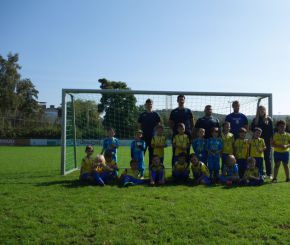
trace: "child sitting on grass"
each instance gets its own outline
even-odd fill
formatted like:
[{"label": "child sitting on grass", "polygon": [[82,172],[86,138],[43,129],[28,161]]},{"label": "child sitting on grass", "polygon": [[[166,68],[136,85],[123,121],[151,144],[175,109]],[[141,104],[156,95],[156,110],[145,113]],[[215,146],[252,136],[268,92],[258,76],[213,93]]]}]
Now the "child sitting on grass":
[{"label": "child sitting on grass", "polygon": [[132,159],[130,162],[130,168],[126,168],[120,177],[121,185],[125,187],[128,186],[132,185],[136,185],[143,184],[144,182],[144,180],[139,179],[138,174],[139,176],[138,163],[136,160]]},{"label": "child sitting on grass", "polygon": [[256,163],[255,158],[251,157],[249,157],[247,161],[248,165],[247,170],[246,170],[243,178],[241,182],[241,185],[255,186],[262,185],[264,182],[262,177],[259,173],[259,169],[256,167]]},{"label": "child sitting on grass", "polygon": [[209,176],[210,177],[209,171],[206,165],[202,162],[201,162],[196,154],[192,153],[190,156],[191,168],[193,175],[194,184],[203,184],[207,185],[211,184]]},{"label": "child sitting on grass", "polygon": [[173,175],[173,179],[176,181],[187,181],[187,180],[189,177],[189,164],[186,159],[187,159],[187,157],[185,153],[183,152],[178,155],[178,159],[174,164],[172,173]]},{"label": "child sitting on grass", "polygon": [[86,156],[82,159],[81,167],[80,172],[80,177],[79,177],[81,181],[85,181],[92,180],[92,170],[93,164],[95,159],[93,157],[93,153],[94,151],[93,146],[89,145],[87,145],[85,149]]},{"label": "child sitting on grass", "polygon": [[113,159],[113,153],[110,151],[105,151],[104,158],[105,156],[105,162],[108,167],[114,171],[112,171],[112,175],[115,179],[118,175],[118,169],[119,171],[117,164]]},{"label": "child sitting on grass", "polygon": [[150,175],[150,183],[151,185],[155,185],[157,183],[161,185],[165,183],[165,175],[164,166],[162,162],[160,161],[160,157],[157,155],[153,155],[152,162],[149,173]]},{"label": "child sitting on grass", "polygon": [[107,166],[105,162],[105,159],[103,155],[97,155],[93,165],[93,169],[92,173],[93,179],[95,183],[101,186],[105,186],[106,183],[114,179],[112,173],[114,170]]},{"label": "child sitting on grass", "polygon": [[238,183],[239,181],[238,165],[236,163],[236,159],[234,155],[229,155],[226,160],[224,168],[221,177],[220,175],[220,180],[222,184],[226,184],[228,186],[232,186],[233,183]]}]

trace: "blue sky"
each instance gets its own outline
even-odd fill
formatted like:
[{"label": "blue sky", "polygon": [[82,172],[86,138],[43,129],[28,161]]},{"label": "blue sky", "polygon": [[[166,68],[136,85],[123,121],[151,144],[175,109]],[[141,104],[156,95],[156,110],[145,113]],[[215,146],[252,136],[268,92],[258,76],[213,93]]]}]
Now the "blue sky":
[{"label": "blue sky", "polygon": [[52,0],[48,1],[26,0],[0,0],[0,54],[5,57],[9,51],[20,54],[21,73],[24,78],[30,78],[39,90],[39,100],[58,105],[60,104],[62,88],[98,88],[97,80],[104,77],[111,80],[124,81],[134,90],[157,90],[259,92],[274,93],[274,114],[290,114],[289,104],[290,72],[290,0],[181,0],[177,1],[169,0]]}]

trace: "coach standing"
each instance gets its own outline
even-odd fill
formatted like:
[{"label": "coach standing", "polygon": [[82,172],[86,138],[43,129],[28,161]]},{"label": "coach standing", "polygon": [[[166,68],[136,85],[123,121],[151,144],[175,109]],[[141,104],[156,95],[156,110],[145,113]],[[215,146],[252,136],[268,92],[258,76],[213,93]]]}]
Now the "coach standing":
[{"label": "coach standing", "polygon": [[239,112],[240,108],[240,104],[239,101],[233,101],[232,104],[233,112],[226,116],[225,121],[229,122],[231,127],[231,134],[232,132],[236,140],[238,138],[239,130],[241,127],[248,129],[248,121],[247,117],[243,114]]},{"label": "coach standing", "polygon": [[145,153],[147,149],[148,146],[149,156],[149,166],[151,165],[153,154],[153,149],[151,146],[151,141],[154,135],[154,132],[155,128],[161,121],[160,117],[158,113],[152,110],[153,106],[153,101],[149,98],[148,98],[145,103],[145,109],[147,110],[140,114],[138,119],[139,127],[143,132],[143,137],[142,139],[146,142],[146,146]]},{"label": "coach standing", "polygon": [[205,137],[206,139],[211,137],[211,128],[217,127],[215,128],[220,128],[219,120],[218,119],[213,117],[212,114],[212,106],[210,105],[206,105],[204,111],[204,117],[198,119],[195,125],[195,127],[196,129],[201,128],[205,129]]},{"label": "coach standing", "polygon": [[[177,133],[178,135],[177,127],[179,123],[183,123],[185,126],[185,134],[187,134],[191,143],[192,135],[192,131],[194,126],[194,122],[193,115],[190,109],[184,107],[185,101],[185,96],[183,95],[178,95],[177,100],[178,104],[177,108],[171,111],[169,119],[169,125],[172,130],[173,134],[172,136],[172,140]],[[174,148],[172,148],[173,153],[172,156],[172,166],[173,164],[174,152]],[[189,157],[190,149],[190,147],[187,153]]]}]

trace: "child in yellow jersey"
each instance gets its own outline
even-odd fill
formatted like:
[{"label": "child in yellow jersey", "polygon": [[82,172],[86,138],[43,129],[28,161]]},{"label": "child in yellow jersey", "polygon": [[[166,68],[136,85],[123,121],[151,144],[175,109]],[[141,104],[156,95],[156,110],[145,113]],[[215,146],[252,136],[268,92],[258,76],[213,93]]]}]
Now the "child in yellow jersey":
[{"label": "child in yellow jersey", "polygon": [[152,162],[149,173],[150,177],[150,183],[151,185],[155,185],[157,183],[161,185],[165,183],[165,178],[164,180],[165,175],[164,166],[160,159],[158,155],[153,155]]},{"label": "child in yellow jersey", "polygon": [[151,142],[151,146],[153,149],[153,155],[155,155],[159,156],[161,164],[162,163],[164,162],[164,149],[167,145],[166,142],[166,138],[163,134],[163,126],[161,125],[157,125],[156,128],[156,135],[152,138]]},{"label": "child in yellow jersey", "polygon": [[233,155],[234,151],[233,152],[235,137],[234,139],[234,135],[229,131],[231,130],[230,123],[226,121],[222,124],[222,132],[221,136],[223,144],[222,153],[222,164],[221,171],[223,170],[226,160],[228,156],[229,155]]},{"label": "child in yellow jersey", "polygon": [[196,154],[192,153],[190,156],[191,168],[193,176],[194,184],[201,184],[210,185],[211,181],[210,180],[210,174],[208,169],[206,165],[202,162],[201,162]]},{"label": "child in yellow jersey", "polygon": [[94,151],[93,146],[89,145],[87,145],[85,149],[86,156],[82,159],[81,167],[80,172],[80,180],[84,181],[91,180],[92,178],[92,171],[94,159],[93,157],[93,153]]},{"label": "child in yellow jersey", "polygon": [[242,180],[241,183],[241,185],[244,185],[255,186],[263,184],[263,182],[264,182],[262,177],[259,173],[259,169],[256,167],[256,163],[255,158],[249,157],[247,161],[248,165],[247,170],[246,170]]},{"label": "child in yellow jersey", "polygon": [[106,150],[104,155],[105,159],[105,162],[108,167],[114,171],[111,172],[112,178],[116,178],[118,176],[118,172],[119,168],[118,168],[117,164],[113,158],[113,154],[112,151],[108,150]]},{"label": "child in yellow jersey", "polygon": [[189,176],[189,164],[187,161],[187,155],[183,152],[179,154],[178,159],[174,164],[172,173],[174,181],[187,181],[187,180]]},{"label": "child in yellow jersey", "polygon": [[113,169],[112,169],[106,165],[104,156],[102,155],[97,155],[95,160],[93,164],[93,169],[92,173],[93,179],[96,185],[97,184],[103,186],[105,186],[105,183],[112,179],[112,177],[111,177]]},{"label": "child in yellow jersey", "polygon": [[286,121],[282,120],[279,120],[276,125],[277,126],[278,132],[274,134],[273,138],[273,142],[272,144],[274,148],[274,160],[275,164],[274,171],[274,175],[273,182],[277,182],[277,177],[279,169],[281,163],[282,161],[286,177],[286,182],[289,182],[289,169],[288,165],[289,159],[290,137],[289,134],[285,132],[286,128]]},{"label": "child in yellow jersey", "polygon": [[249,143],[246,137],[247,130],[243,127],[239,129],[239,136],[236,140],[234,144],[234,154],[237,160],[238,167],[239,171],[239,177],[242,178],[247,168],[247,160],[249,153]]},{"label": "child in yellow jersey", "polygon": [[[183,123],[179,123],[177,127],[178,133],[174,138],[173,140],[174,154],[174,162],[176,162],[178,158],[179,154],[183,153],[187,156],[187,152],[190,147],[190,143],[188,135],[185,134],[185,126]],[[188,160],[187,158],[186,160]]]},{"label": "child in yellow jersey", "polygon": [[256,162],[256,166],[257,166],[259,170],[259,173],[262,177],[264,174],[263,162],[264,154],[264,150],[266,150],[266,146],[263,138],[261,138],[262,129],[257,127],[254,130],[254,134],[252,140],[250,140],[250,157],[254,157]]},{"label": "child in yellow jersey", "polygon": [[133,158],[130,162],[130,168],[126,168],[120,177],[121,185],[125,187],[132,185],[144,184],[144,180],[139,179],[138,161],[134,159]]}]

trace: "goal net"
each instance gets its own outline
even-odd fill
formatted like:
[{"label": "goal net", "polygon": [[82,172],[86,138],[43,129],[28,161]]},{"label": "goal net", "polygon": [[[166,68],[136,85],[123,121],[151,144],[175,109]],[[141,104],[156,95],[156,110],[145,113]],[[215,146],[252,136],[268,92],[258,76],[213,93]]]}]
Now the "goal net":
[{"label": "goal net", "polygon": [[[72,89],[63,89],[62,94],[62,143],[61,174],[64,175],[80,168],[81,159],[85,156],[85,146],[89,144],[93,145],[95,155],[101,152],[103,141],[106,137],[106,129],[110,127],[114,128],[116,133],[115,137],[119,139],[120,144],[117,155],[118,160],[118,164],[120,168],[128,167],[130,160],[130,145],[134,137],[138,124],[138,116],[145,110],[144,105],[146,100],[149,98],[153,100],[153,110],[159,113],[164,127],[164,133],[168,140],[168,146],[165,150],[165,156],[164,163],[166,167],[171,167],[171,132],[168,121],[171,110],[177,107],[177,96],[181,94],[185,95],[185,107],[191,109],[196,120],[204,115],[204,107],[211,104],[213,111],[213,116],[218,118],[222,124],[226,115],[232,112],[232,102],[238,100],[241,106],[239,111],[248,116],[250,124],[256,114],[257,106],[261,105],[265,106],[270,116],[272,115],[272,94],[238,93],[220,93],[198,92],[145,91],[123,90],[112,90],[108,89],[98,90]],[[148,152],[146,152],[145,159],[145,163],[148,170]]]}]

